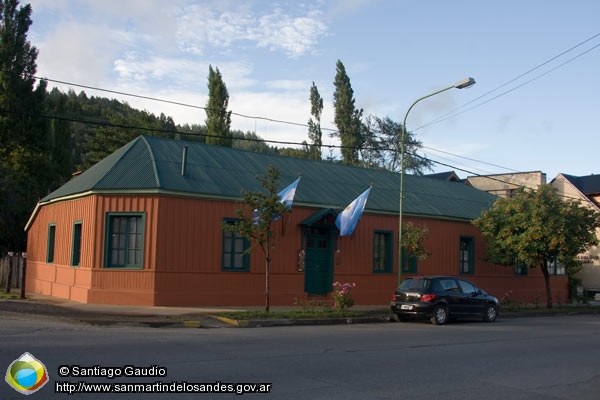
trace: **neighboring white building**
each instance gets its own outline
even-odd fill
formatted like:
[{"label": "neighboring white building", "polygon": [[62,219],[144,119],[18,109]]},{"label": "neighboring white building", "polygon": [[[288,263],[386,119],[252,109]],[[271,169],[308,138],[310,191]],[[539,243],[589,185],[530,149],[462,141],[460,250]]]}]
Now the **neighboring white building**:
[{"label": "neighboring white building", "polygon": [[471,176],[466,179],[465,184],[504,198],[511,198],[516,190],[521,187],[528,189],[535,190],[541,185],[546,183],[546,174],[539,171],[533,171],[531,172],[519,172],[513,173],[475,176]]},{"label": "neighboring white building", "polygon": [[[551,185],[556,189],[558,194],[569,198],[580,199],[583,205],[600,212],[600,175],[579,176],[575,176],[564,174],[560,174],[551,181]],[[583,270],[576,276],[582,280],[582,285],[586,291],[598,294],[600,294],[600,247],[594,246],[587,252],[577,257],[583,262]],[[600,239],[600,228],[596,233]]]},{"label": "neighboring white building", "polygon": [[[546,174],[538,171],[522,172],[469,177],[464,181],[466,185],[506,198],[511,198],[516,190],[521,187],[528,189],[535,190],[541,185],[546,184]],[[600,212],[600,175],[578,176],[560,174],[551,181],[551,185],[556,189],[558,194],[567,198],[579,199],[586,206]],[[575,276],[582,281],[583,289],[587,292],[595,295],[596,299],[600,301],[600,246],[594,246],[587,252],[578,256],[583,265],[583,269]],[[596,233],[600,239],[600,228]]]}]

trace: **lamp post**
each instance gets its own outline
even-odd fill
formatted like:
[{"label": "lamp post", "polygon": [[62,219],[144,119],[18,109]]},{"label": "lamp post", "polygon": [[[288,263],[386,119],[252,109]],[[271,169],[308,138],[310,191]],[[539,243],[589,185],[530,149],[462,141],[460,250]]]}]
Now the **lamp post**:
[{"label": "lamp post", "polygon": [[405,114],[401,131],[401,161],[399,206],[399,222],[398,245],[398,287],[401,283],[402,277],[402,230],[403,208],[403,202],[404,194],[403,185],[405,170],[405,148],[406,126],[406,122],[408,115],[414,106],[420,101],[451,89],[457,88],[458,89],[468,88],[476,83],[474,79],[469,77],[455,83],[455,84],[427,95],[420,98],[414,101]]}]

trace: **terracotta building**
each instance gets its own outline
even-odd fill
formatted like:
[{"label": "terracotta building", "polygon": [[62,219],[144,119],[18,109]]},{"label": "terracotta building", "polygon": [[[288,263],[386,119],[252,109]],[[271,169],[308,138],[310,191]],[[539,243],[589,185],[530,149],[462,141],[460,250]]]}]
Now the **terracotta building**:
[{"label": "terracotta building", "polygon": [[[274,222],[275,238],[271,266],[271,305],[292,305],[295,299],[322,298],[330,293],[333,281],[355,282],[358,287],[352,292],[357,304],[388,304],[398,279],[398,229],[399,175],[388,171],[256,153],[198,143],[141,136],[115,152],[40,201],[27,224],[28,240],[27,288],[31,291],[87,303],[175,306],[218,305],[222,306],[263,305],[265,289],[264,258],[259,250],[243,252],[250,245],[243,237],[223,230],[221,224],[235,218],[235,209],[241,207],[240,189],[261,190],[256,175],[263,175],[270,163],[281,172],[280,185],[284,187],[301,175],[291,213]],[[544,282],[540,272],[533,269],[521,276],[515,268],[485,262],[486,249],[480,233],[470,222],[492,205],[496,196],[455,182],[409,175],[405,177],[404,221],[429,229],[424,248],[431,255],[425,261],[405,260],[402,276],[445,274],[464,276],[499,297],[511,289],[515,299],[532,302],[545,296]],[[336,215],[372,184],[364,213],[352,235],[340,237],[334,223]],[[567,299],[567,277],[559,275],[551,278],[554,298]]]}]

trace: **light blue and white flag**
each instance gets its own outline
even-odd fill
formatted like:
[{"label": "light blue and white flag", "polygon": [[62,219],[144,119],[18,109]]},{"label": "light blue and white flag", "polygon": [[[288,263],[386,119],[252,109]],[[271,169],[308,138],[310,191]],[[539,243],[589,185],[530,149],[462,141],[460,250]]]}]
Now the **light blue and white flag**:
[{"label": "light blue and white flag", "polygon": [[277,194],[280,198],[280,202],[285,205],[288,209],[291,209],[297,186],[301,177],[298,177],[297,179]]},{"label": "light blue and white flag", "polygon": [[369,188],[348,205],[336,218],[336,225],[340,232],[340,236],[346,236],[352,234],[364,210],[368,197],[371,188]]}]

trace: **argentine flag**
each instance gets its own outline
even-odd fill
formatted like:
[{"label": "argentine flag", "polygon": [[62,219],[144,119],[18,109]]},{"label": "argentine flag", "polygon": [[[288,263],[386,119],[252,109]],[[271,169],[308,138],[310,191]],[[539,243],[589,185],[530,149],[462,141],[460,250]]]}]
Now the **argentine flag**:
[{"label": "argentine flag", "polygon": [[280,202],[284,205],[289,209],[291,209],[296,190],[297,187],[300,179],[300,177],[297,178],[297,179],[277,194],[280,198]]},{"label": "argentine flag", "polygon": [[340,232],[340,236],[346,236],[352,234],[362,214],[366,204],[369,193],[371,188],[369,188],[348,205],[336,218],[336,225]]},{"label": "argentine flag", "polygon": [[[300,178],[299,176],[297,179],[281,191],[278,194],[281,203],[289,209],[291,209],[297,186],[299,182]],[[253,212],[253,218],[254,224],[258,224],[260,221],[260,213],[258,209],[254,209]],[[272,221],[276,221],[280,219],[280,215],[275,215]]]}]

